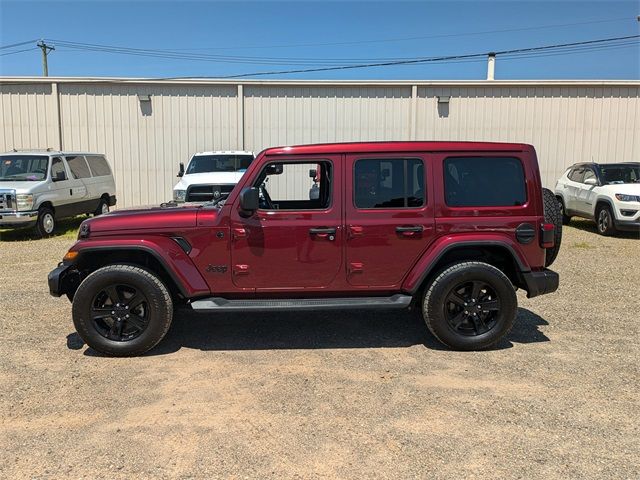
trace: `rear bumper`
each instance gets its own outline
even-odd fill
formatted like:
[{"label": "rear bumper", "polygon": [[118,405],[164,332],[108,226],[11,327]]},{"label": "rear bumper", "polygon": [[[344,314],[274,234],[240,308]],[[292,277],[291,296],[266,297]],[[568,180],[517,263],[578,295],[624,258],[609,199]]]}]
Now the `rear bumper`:
[{"label": "rear bumper", "polygon": [[29,226],[35,224],[37,220],[38,216],[38,211],[26,211],[24,212],[8,212],[0,213],[0,227],[20,227]]},{"label": "rear bumper", "polygon": [[542,269],[544,270],[524,273],[522,274],[525,282],[526,283],[527,297],[530,298],[554,292],[558,289],[559,283],[559,275],[554,271],[547,269]]}]

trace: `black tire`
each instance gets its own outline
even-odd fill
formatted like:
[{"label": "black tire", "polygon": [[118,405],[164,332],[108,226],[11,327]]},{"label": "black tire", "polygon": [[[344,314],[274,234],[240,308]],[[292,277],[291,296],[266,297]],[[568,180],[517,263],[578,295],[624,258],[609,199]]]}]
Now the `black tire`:
[{"label": "black tire", "polygon": [[54,233],[56,225],[55,217],[54,213],[52,209],[48,207],[41,207],[38,212],[38,216],[35,229],[37,235],[41,237],[49,237]]},{"label": "black tire", "polygon": [[172,300],[167,288],[154,274],[137,266],[116,264],[103,267],[90,274],[80,285],[75,293],[72,306],[73,322],[80,337],[94,350],[111,356],[130,356],[141,355],[158,344],[166,334],[172,322],[173,309]]},{"label": "black tire", "polygon": [[572,217],[566,213],[566,208],[564,202],[564,201],[561,197],[557,197],[560,210],[560,212],[562,219],[562,224],[567,226],[570,222]]},{"label": "black tire", "polygon": [[607,236],[612,235],[616,233],[616,229],[614,221],[614,217],[611,208],[605,204],[598,206],[595,217],[597,230],[600,235]]},{"label": "black tire", "polygon": [[[423,300],[422,310],[424,319],[431,333],[443,344],[453,349],[467,351],[484,349],[496,344],[511,330],[517,311],[517,300],[514,288],[507,276],[494,266],[481,262],[469,261],[455,264],[440,272],[427,288]],[[478,293],[473,303],[473,288],[478,288]]]},{"label": "black tire", "polygon": [[98,216],[109,212],[109,204],[108,200],[104,197],[102,197],[99,202],[98,206],[94,212],[94,216]]},{"label": "black tire", "polygon": [[549,189],[543,188],[544,217],[546,223],[550,223],[554,225],[554,246],[545,250],[545,266],[548,267],[555,261],[560,249],[562,237],[562,228],[563,222],[561,209],[557,199],[553,193]]}]

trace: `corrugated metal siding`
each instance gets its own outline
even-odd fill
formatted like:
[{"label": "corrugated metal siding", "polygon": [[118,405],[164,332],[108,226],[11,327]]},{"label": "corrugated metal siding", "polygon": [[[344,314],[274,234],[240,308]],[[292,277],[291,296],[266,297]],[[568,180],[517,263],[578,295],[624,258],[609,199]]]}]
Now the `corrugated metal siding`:
[{"label": "corrugated metal siding", "polygon": [[[466,140],[520,142],[534,145],[538,154],[543,184],[553,188],[557,179],[569,165],[578,162],[593,161],[605,163],[619,161],[640,161],[640,101],[638,88],[618,87],[512,87],[508,88],[487,86],[467,88],[418,88],[417,138],[427,140]],[[441,95],[451,95],[449,107],[438,105],[436,98]]]},{"label": "corrugated metal siding", "polygon": [[[245,149],[257,152],[267,146],[342,141],[407,140],[482,140],[532,143],[537,149],[544,183],[551,188],[567,166],[578,161],[636,161],[640,159],[640,83],[631,81],[623,85],[603,82],[528,83],[481,82],[465,85],[460,82],[429,84],[330,84],[178,82],[172,83],[117,81],[99,82],[58,79],[62,148],[66,150],[88,150],[106,154],[115,171],[120,206],[157,203],[170,199],[179,161],[187,161],[195,151],[226,149]],[[17,84],[0,80],[0,150],[58,147],[58,111],[51,79],[20,80]],[[141,105],[137,94],[151,95],[150,109]],[[451,95],[449,106],[437,105],[437,95]],[[294,189],[296,196],[308,188]]]},{"label": "corrugated metal siding", "polygon": [[[238,145],[237,100],[235,86],[190,86],[186,87],[133,85],[87,85],[59,84],[63,146],[65,150],[95,151],[106,154],[114,170],[120,206],[127,206],[157,203],[171,199],[179,162],[187,162],[193,152],[218,149],[236,149]],[[139,102],[138,94],[151,95],[151,102]]]},{"label": "corrugated metal siding", "polygon": [[0,150],[5,151],[13,149],[36,149],[57,148],[58,144],[56,100],[52,93],[52,84],[17,85],[5,84],[0,84],[0,119],[2,123],[0,130]]}]

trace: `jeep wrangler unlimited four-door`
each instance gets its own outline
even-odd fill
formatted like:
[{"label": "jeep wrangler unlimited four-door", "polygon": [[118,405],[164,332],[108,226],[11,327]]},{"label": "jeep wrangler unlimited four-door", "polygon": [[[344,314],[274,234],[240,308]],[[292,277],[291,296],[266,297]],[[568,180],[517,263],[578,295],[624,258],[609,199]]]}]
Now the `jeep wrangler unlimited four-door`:
[{"label": "jeep wrangler unlimited four-door", "polygon": [[154,347],[168,333],[175,305],[210,312],[235,311],[349,309],[406,309],[414,305],[421,307],[427,327],[442,343],[454,349],[473,350],[492,346],[509,332],[517,313],[516,287],[524,289],[530,298],[557,290],[559,276],[546,268],[554,259],[560,243],[561,215],[553,193],[542,188],[535,151],[531,145],[494,143],[388,142],[331,144],[272,148],[262,151],[227,198],[199,205],[165,204],[157,208],[122,210],[84,221],[78,239],[48,278],[51,295],[71,298],[74,325],[82,339],[95,350],[112,355],[138,355]]}]

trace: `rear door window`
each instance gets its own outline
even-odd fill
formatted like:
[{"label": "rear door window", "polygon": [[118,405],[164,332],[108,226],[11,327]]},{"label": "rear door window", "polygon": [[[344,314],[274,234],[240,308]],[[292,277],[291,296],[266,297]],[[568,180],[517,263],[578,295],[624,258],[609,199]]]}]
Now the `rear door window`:
[{"label": "rear door window", "polygon": [[415,208],[422,207],[425,202],[425,184],[424,165],[422,159],[412,158],[406,159],[400,158],[359,159],[355,162],[354,173],[354,203],[357,208],[364,209],[395,208]]},{"label": "rear door window", "polygon": [[111,175],[111,170],[105,158],[105,157],[97,155],[89,155],[86,157],[88,162],[93,176],[95,177],[106,176]]},{"label": "rear door window", "polygon": [[79,156],[67,156],[66,159],[72,174],[74,178],[78,179],[91,178],[91,173],[88,166],[84,156],[77,155]]},{"label": "rear door window", "polygon": [[585,168],[583,167],[575,167],[569,174],[569,179],[575,182],[579,182],[580,184],[583,180],[583,177],[585,172]]},{"label": "rear door window", "polygon": [[450,157],[445,159],[444,167],[445,200],[447,205],[455,207],[509,206],[517,206],[525,204],[527,199],[524,171],[521,161],[514,157]]}]

